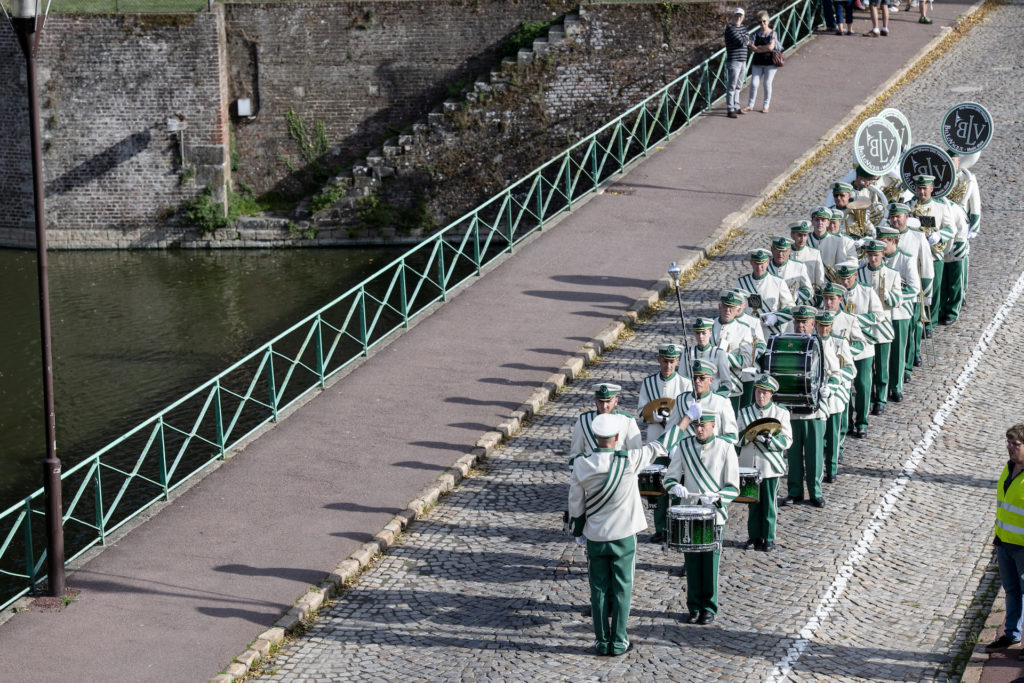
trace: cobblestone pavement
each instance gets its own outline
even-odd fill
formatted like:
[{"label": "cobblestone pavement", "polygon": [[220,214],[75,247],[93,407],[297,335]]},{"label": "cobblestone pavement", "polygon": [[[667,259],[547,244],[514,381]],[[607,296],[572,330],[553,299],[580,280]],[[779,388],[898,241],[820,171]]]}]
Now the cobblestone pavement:
[{"label": "cobblestone pavement", "polygon": [[[1004,461],[1003,431],[1024,413],[1024,377],[1017,367],[1024,361],[1024,301],[1016,298],[1024,287],[1024,234],[1020,233],[1024,111],[1017,87],[1024,74],[1020,43],[1006,41],[1024,18],[1020,1],[999,7],[950,52],[888,101],[910,118],[916,142],[938,142],[939,119],[953,103],[973,98],[993,112],[997,136],[975,167],[983,191],[982,235],[972,243],[969,304],[955,326],[941,327],[927,344],[925,365],[906,388],[907,400],[873,419],[868,440],[849,440],[837,483],[826,486],[827,508],[800,506],[780,510],[777,552],[744,551],[746,508],[732,504],[721,565],[721,614],[712,627],[686,626],[677,619],[686,610],[680,558],[645,542],[640,548],[629,630],[636,649],[619,658],[598,658],[585,652],[592,642],[591,622],[580,613],[588,598],[584,558],[560,531],[567,487],[566,453],[571,422],[591,403],[589,388],[596,379],[624,385],[623,405],[633,409],[640,379],[655,370],[654,345],[679,338],[678,313],[673,301],[556,398],[536,419],[442,502],[300,638],[287,644],[263,676],[271,680],[666,680],[947,680],[969,638],[995,590],[990,561],[992,488]],[[821,201],[830,183],[850,168],[850,143],[844,143],[788,190],[766,215],[750,220],[741,235],[682,292],[689,315],[711,313],[717,292],[747,271],[745,252]],[[991,54],[992,44],[1003,45],[1010,53]]]}]

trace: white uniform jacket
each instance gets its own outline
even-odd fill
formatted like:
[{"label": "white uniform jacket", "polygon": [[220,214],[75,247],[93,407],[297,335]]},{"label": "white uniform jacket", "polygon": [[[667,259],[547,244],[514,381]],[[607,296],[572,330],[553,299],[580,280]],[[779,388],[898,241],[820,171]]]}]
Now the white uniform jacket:
[{"label": "white uniform jacket", "polygon": [[664,485],[667,490],[677,483],[684,482],[684,486],[692,493],[718,493],[722,498],[715,504],[717,524],[724,525],[728,518],[727,505],[738,495],[739,487],[738,461],[734,445],[714,436],[702,444],[694,437],[685,438],[677,444],[670,454],[670,462],[666,472]]},{"label": "white uniform jacket", "polygon": [[728,382],[727,386],[729,396],[737,396],[743,393],[741,374],[743,368],[750,367],[753,362],[754,348],[755,344],[751,327],[739,318],[735,318],[728,323],[722,323],[720,318],[716,318],[713,325],[711,343],[724,351],[727,355],[729,370]]},{"label": "white uniform jacket", "polygon": [[967,217],[969,234],[973,235],[977,233],[980,228],[981,211],[979,186],[975,175],[967,169],[961,169],[958,174],[957,183],[947,197],[951,199],[954,194],[963,193],[963,197],[958,203],[964,211]]},{"label": "white uniform jacket", "polygon": [[823,237],[817,238],[813,233],[809,236],[808,244],[819,251],[821,260],[826,269],[826,278],[830,269],[834,269],[837,264],[851,260],[856,260],[856,248],[852,239],[842,234],[826,232]]},{"label": "white uniform jacket", "polygon": [[750,274],[744,275],[738,279],[738,288],[760,297],[760,306],[755,310],[748,305],[746,313],[763,317],[767,313],[774,313],[778,319],[777,323],[773,326],[765,325],[764,330],[769,337],[780,332],[782,325],[791,319],[790,309],[795,303],[789,288],[783,279],[767,271],[760,279],[756,279]]},{"label": "white uniform jacket", "polygon": [[[640,386],[637,414],[651,401],[660,398],[674,398],[684,392],[692,390],[692,384],[689,379],[675,372],[667,379],[662,378],[659,371],[644,379]],[[666,431],[665,423],[647,423],[647,442],[653,441],[661,436]]]},{"label": "white uniform jacket", "polygon": [[920,220],[923,233],[933,232],[932,227],[937,229],[941,237],[938,243],[930,246],[933,260],[944,259],[945,254],[952,249],[952,244],[957,234],[959,226],[956,222],[952,203],[934,199],[924,203],[919,202],[915,199],[911,204],[912,214]]},{"label": "white uniform jacket", "polygon": [[923,296],[926,300],[932,296],[931,285],[934,278],[934,263],[927,238],[920,230],[907,228],[901,235],[898,242],[898,248],[911,256],[912,260],[917,264]]},{"label": "white uniform jacket", "polygon": [[[691,360],[705,360],[716,366],[716,374],[713,380],[711,390],[716,393],[722,386],[729,388],[731,380],[730,364],[727,352],[723,349],[709,342],[705,347],[699,347],[695,344],[688,347],[687,351]],[[692,382],[686,391],[692,391]]]},{"label": "white uniform jacket", "polygon": [[576,536],[582,535],[594,542],[606,542],[624,539],[648,528],[635,474],[656,459],[668,455],[662,443],[654,442],[638,449],[618,450],[600,448],[591,453],[581,453],[575,458],[571,474],[568,500],[571,529]]},{"label": "white uniform jacket", "polygon": [[845,295],[843,306],[845,311],[857,319],[861,327],[861,332],[869,344],[865,347],[868,357],[873,357],[875,353],[874,345],[878,341],[877,332],[877,322],[883,318],[885,313],[884,307],[875,290],[869,286],[860,282],[855,282]]},{"label": "white uniform jacket", "polygon": [[[573,426],[569,453],[574,456],[580,453],[590,453],[597,449],[597,442],[592,430],[592,423],[597,414],[595,409],[582,413]],[[616,443],[616,448],[633,449],[642,446],[642,437],[635,419],[630,415],[622,411],[616,410],[613,414],[620,419],[622,425],[619,432],[619,437]]]},{"label": "white uniform jacket", "polygon": [[874,290],[882,304],[883,312],[881,316],[876,316],[875,325],[875,342],[881,344],[891,342],[895,336],[892,324],[892,309],[899,306],[903,299],[901,277],[897,271],[883,264],[876,270],[871,270],[868,265],[864,264],[858,268],[858,282],[868,286]]},{"label": "white uniform jacket", "polygon": [[843,338],[831,333],[828,337],[821,338],[823,354],[822,361],[825,384],[830,390],[830,396],[822,401],[821,407],[827,414],[832,415],[840,412],[846,409],[852,394],[852,381],[856,374],[853,356],[847,341]]},{"label": "white uniform jacket", "polygon": [[770,438],[769,443],[765,445],[757,441],[747,442],[740,437],[738,462],[740,467],[757,467],[763,478],[775,478],[785,475],[788,469],[786,452],[792,444],[793,436],[789,410],[770,401],[763,409],[753,403],[741,408],[738,418],[739,427],[741,436],[748,425],[761,418],[771,418],[779,421],[782,427],[778,434]]},{"label": "white uniform jacket", "polygon": [[683,433],[678,429],[678,425],[682,420],[690,406],[695,402],[699,403],[704,412],[716,412],[715,435],[729,443],[736,444],[738,431],[735,415],[730,400],[713,391],[709,392],[697,400],[693,392],[686,392],[676,397],[676,404],[667,422],[669,429],[663,440],[668,448],[685,436],[695,436],[692,425]]},{"label": "white uniform jacket", "polygon": [[791,248],[790,257],[790,261],[797,261],[803,264],[807,270],[808,275],[813,285],[819,289],[824,286],[826,280],[824,267],[819,250],[806,245],[799,250],[795,247]]},{"label": "white uniform jacket", "polygon": [[837,311],[832,328],[832,335],[840,337],[846,340],[855,361],[874,356],[874,345],[868,342],[863,333],[860,321],[856,316],[842,311]]},{"label": "white uniform jacket", "polygon": [[921,292],[921,283],[916,264],[912,256],[905,252],[898,250],[891,255],[883,257],[883,263],[896,271],[900,274],[902,286],[902,298],[899,304],[892,309],[892,320],[907,320],[913,318],[913,307]]},{"label": "white uniform jacket", "polygon": [[783,279],[788,287],[791,295],[797,304],[808,304],[813,301],[814,291],[814,284],[808,270],[808,266],[797,260],[790,258],[780,266],[776,266],[774,261],[770,262],[768,272]]}]

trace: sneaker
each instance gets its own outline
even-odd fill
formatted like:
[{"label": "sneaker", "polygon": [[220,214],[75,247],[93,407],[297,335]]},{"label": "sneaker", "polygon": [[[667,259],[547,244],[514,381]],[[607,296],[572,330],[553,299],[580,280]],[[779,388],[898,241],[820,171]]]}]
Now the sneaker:
[{"label": "sneaker", "polygon": [[923,16],[919,18],[919,23],[922,24],[932,24],[933,22],[931,18],[924,16]]},{"label": "sneaker", "polygon": [[889,33],[887,28],[882,28],[880,32],[880,36],[886,37],[890,34]]},{"label": "sneaker", "polygon": [[1021,641],[1016,640],[1004,634],[994,641],[993,641],[985,646],[985,651],[990,653],[996,651],[1005,649]]},{"label": "sneaker", "polygon": [[879,35],[879,29],[872,29],[862,34],[866,37],[878,37]]}]

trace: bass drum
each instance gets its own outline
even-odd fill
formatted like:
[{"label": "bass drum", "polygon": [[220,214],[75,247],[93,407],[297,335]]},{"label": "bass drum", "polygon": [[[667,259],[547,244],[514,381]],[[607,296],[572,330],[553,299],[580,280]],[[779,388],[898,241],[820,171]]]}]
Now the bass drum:
[{"label": "bass drum", "polygon": [[823,382],[824,372],[821,341],[816,335],[790,333],[771,336],[767,342],[767,348],[761,360],[763,370],[776,379],[779,384],[779,388],[772,400],[798,414],[809,414],[817,411],[819,399],[819,390]]}]

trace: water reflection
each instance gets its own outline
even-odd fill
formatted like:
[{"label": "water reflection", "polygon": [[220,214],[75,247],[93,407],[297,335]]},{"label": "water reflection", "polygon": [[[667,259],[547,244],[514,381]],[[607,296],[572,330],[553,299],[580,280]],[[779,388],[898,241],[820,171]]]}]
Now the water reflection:
[{"label": "water reflection", "polygon": [[[324,250],[50,252],[49,259],[58,454],[67,468],[91,453],[381,267],[401,253],[395,250]],[[0,250],[0,451],[0,510],[40,486],[44,443],[35,252]]]}]

